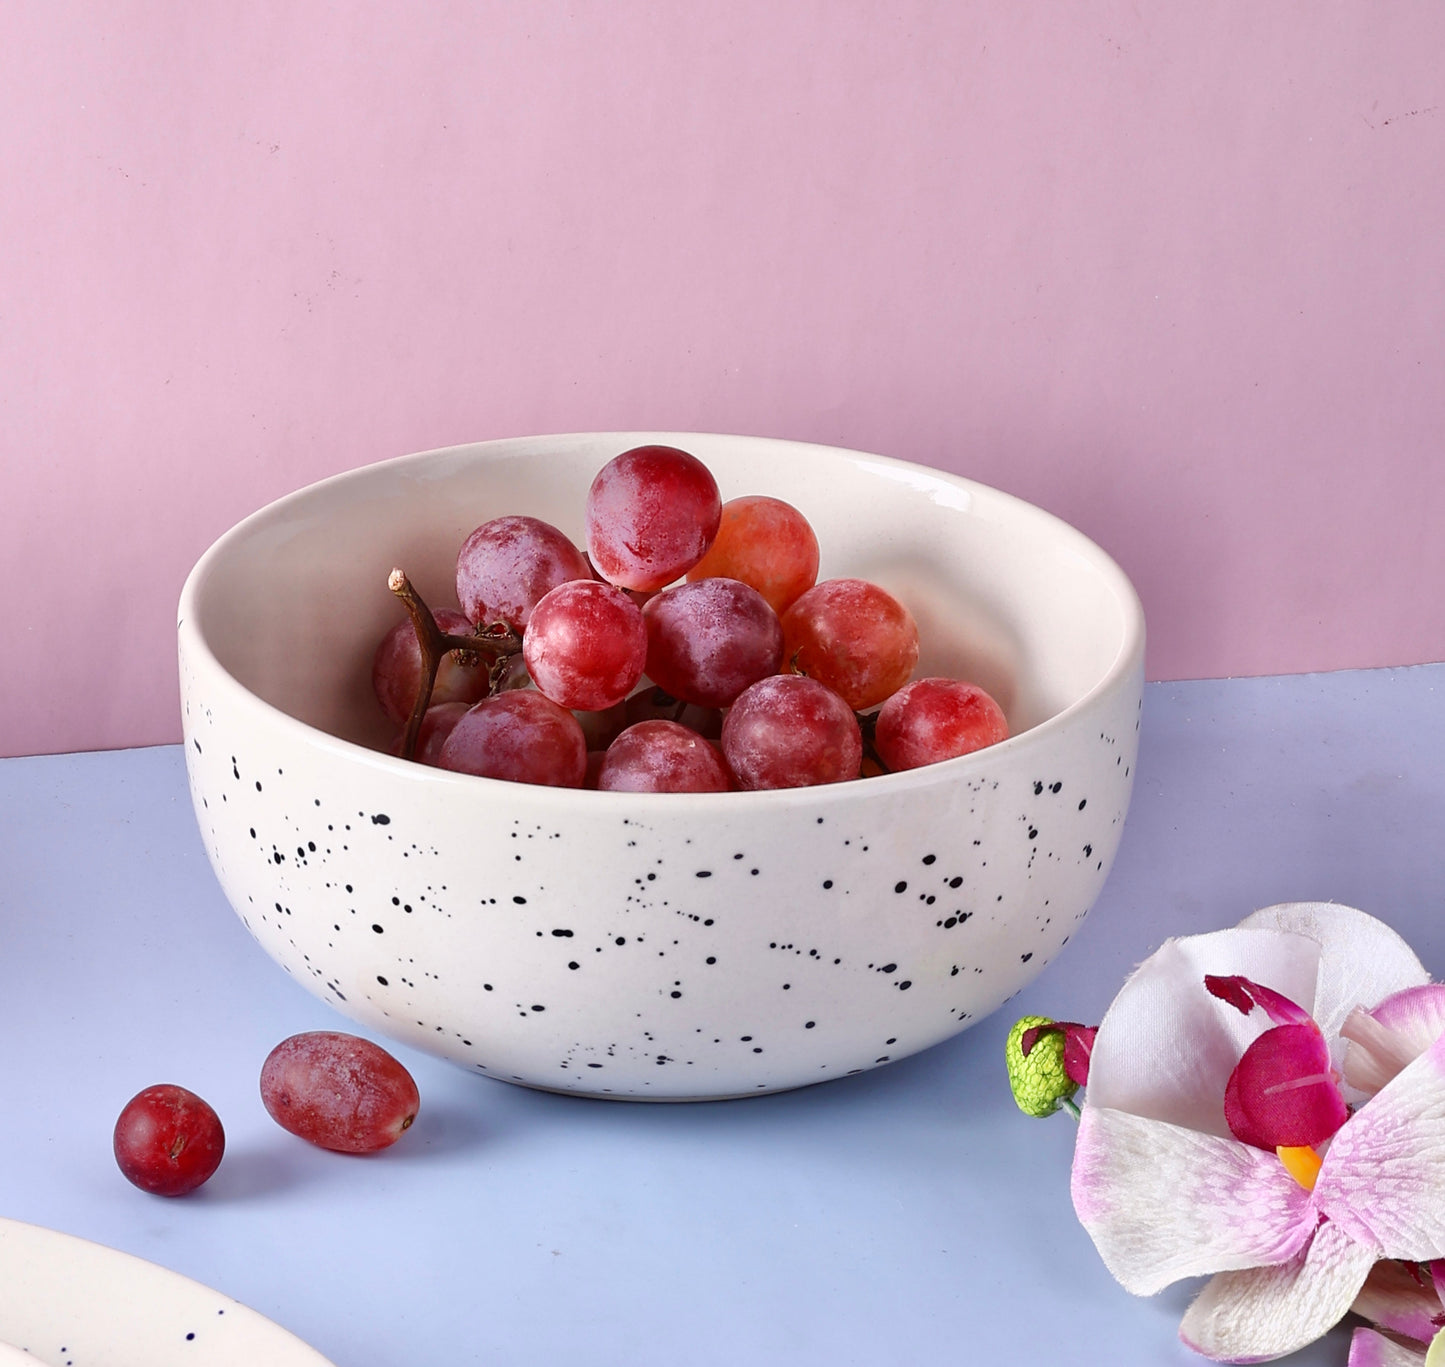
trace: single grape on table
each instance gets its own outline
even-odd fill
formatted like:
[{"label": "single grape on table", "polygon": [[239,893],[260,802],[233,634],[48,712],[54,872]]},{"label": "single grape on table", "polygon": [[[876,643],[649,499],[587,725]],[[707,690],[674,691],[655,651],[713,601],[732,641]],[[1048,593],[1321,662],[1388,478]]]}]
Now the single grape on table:
[{"label": "single grape on table", "polygon": [[204,1184],[220,1166],[225,1148],[224,1129],[214,1109],[200,1097],[182,1086],[161,1083],[144,1089],[129,1101],[119,1115],[113,1133],[113,1153],[122,1174],[135,1186],[154,1195],[181,1196]]},{"label": "single grape on table", "polygon": [[260,1092],[265,1109],[283,1129],[323,1149],[356,1154],[376,1152],[395,1143],[414,1121],[421,1105],[416,1084],[404,1066],[385,1050],[367,1039],[339,1032],[315,1031],[295,1035],[278,1044],[266,1059],[260,1075]]}]

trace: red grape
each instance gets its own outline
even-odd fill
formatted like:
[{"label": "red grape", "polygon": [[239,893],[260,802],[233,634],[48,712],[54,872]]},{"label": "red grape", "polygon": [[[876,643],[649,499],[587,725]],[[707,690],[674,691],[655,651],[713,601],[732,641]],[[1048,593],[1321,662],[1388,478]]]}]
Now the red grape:
[{"label": "red grape", "polygon": [[987,692],[970,683],[942,678],[926,678],[909,683],[885,701],[877,716],[874,743],[880,757],[891,770],[905,770],[967,754],[1007,738],[1010,729],[1001,708]]},{"label": "red grape", "polygon": [[773,675],[745,689],[728,713],[722,730],[722,751],[738,785],[745,789],[769,789],[819,785],[859,777],[863,743],[858,721],[846,702],[824,684],[800,675]]},{"label": "red grape", "polygon": [[647,633],[640,609],[617,588],[597,580],[579,580],[562,584],[548,593],[534,608],[523,643],[523,656],[530,675],[541,692],[564,707],[581,710],[603,710],[625,700],[642,675],[647,653]]},{"label": "red grape", "polygon": [[712,707],[727,707],[749,684],[778,671],[783,651],[783,633],[776,614],[756,590],[734,579],[713,578],[681,584],[652,597],[643,609],[648,639],[646,674],[659,686],[680,700]]},{"label": "red grape", "polygon": [[[469,709],[469,704],[464,702],[446,702],[429,707],[423,717],[418,733],[413,759],[417,762],[434,766],[438,764],[441,749],[455,724]],[[392,752],[400,756],[403,746],[404,736],[398,737]]]},{"label": "red grape", "polygon": [[574,715],[582,728],[584,739],[589,751],[604,751],[628,725],[626,703],[620,702],[609,708],[595,711],[575,710]]},{"label": "red grape", "polygon": [[901,603],[877,585],[851,577],[826,580],[801,595],[783,615],[784,661],[799,672],[817,680],[839,693],[853,711],[862,711],[883,701],[906,683],[917,661],[920,644],[913,617]]},{"label": "red grape", "polygon": [[352,1153],[369,1153],[391,1146],[413,1122],[420,1106],[417,1085],[402,1064],[383,1049],[366,1039],[338,1032],[318,1031],[294,1035],[275,1047],[265,1061],[260,1076],[260,1092],[266,1110],[283,1129],[324,1149]]},{"label": "red grape", "polygon": [[175,1196],[191,1191],[209,1179],[222,1161],[225,1143],[223,1128],[215,1111],[199,1096],[172,1083],[147,1087],[128,1102],[116,1122],[113,1137],[114,1156],[123,1175],[136,1187],[156,1195]]},{"label": "red grape", "polygon": [[586,501],[587,548],[591,563],[606,580],[624,589],[646,591],[663,588],[698,562],[707,551],[717,533],[722,509],[717,483],[704,464],[691,454],[666,446],[642,446],[625,452],[609,461],[593,480]]},{"label": "red grape", "polygon": [[519,633],[523,632],[537,601],[560,583],[592,577],[590,566],[577,546],[558,528],[530,516],[503,516],[483,524],[469,535],[458,554],[456,577],[458,599],[466,616],[478,627],[501,621]]},{"label": "red grape", "polygon": [[[372,678],[374,691],[387,716],[396,724],[403,725],[408,721],[420,686],[422,671],[421,652],[412,623],[408,618],[391,629],[379,645],[373,660]],[[429,704],[456,701],[472,704],[487,694],[488,670],[485,662],[474,665],[462,665],[451,651],[440,662]],[[442,632],[449,635],[469,636],[473,634],[473,623],[455,609],[441,608],[432,614]]]},{"label": "red grape", "polygon": [[732,786],[726,764],[713,744],[685,726],[667,720],[643,721],[625,730],[606,751],[598,775],[598,788],[605,791],[650,792],[725,792]]},{"label": "red grape", "polygon": [[441,748],[438,767],[492,778],[557,787],[581,787],[586,771],[586,745],[582,728],[572,713],[534,689],[517,689],[481,700],[456,722]]},{"label": "red grape", "polygon": [[641,721],[660,720],[674,721],[709,739],[719,739],[724,715],[720,709],[681,701],[660,687],[651,686],[634,693],[625,702],[626,725],[633,725]]},{"label": "red grape", "polygon": [[804,516],[790,504],[768,496],[754,495],[731,500],[722,505],[719,531],[706,555],[686,575],[688,580],[718,577],[737,579],[756,589],[779,615],[815,583],[819,564],[819,548],[815,533]]}]

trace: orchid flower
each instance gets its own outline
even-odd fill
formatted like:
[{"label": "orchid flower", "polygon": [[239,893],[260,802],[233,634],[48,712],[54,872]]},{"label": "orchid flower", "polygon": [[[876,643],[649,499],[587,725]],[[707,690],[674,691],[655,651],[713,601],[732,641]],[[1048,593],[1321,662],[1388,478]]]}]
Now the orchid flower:
[{"label": "orchid flower", "polygon": [[1420,962],[1398,934],[1363,912],[1332,904],[1295,903],[1259,911],[1231,930],[1168,941],[1135,972],[1108,1010],[1093,1040],[1072,1175],[1074,1208],[1111,1273],[1133,1294],[1150,1295],[1181,1278],[1211,1275],[1181,1323],[1181,1339],[1201,1354],[1220,1361],[1256,1362],[1284,1355],[1320,1337],[1347,1313],[1381,1259],[1428,1264],[1445,1255],[1445,986],[1431,986]]},{"label": "orchid flower", "polygon": [[1355,1313],[1371,1321],[1377,1327],[1356,1329],[1352,1337],[1348,1367],[1436,1367],[1445,1357],[1445,1263],[1434,1262],[1427,1268],[1415,1264],[1387,1261],[1375,1264],[1352,1308]]}]

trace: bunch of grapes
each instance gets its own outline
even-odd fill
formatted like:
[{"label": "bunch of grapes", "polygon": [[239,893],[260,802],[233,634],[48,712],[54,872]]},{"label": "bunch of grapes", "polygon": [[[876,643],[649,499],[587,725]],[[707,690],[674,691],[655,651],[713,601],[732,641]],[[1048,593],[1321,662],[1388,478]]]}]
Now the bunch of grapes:
[{"label": "bunch of grapes", "polygon": [[430,612],[400,570],[389,581],[411,614],[382,640],[373,662],[373,687],[389,718],[406,728],[394,751],[442,768],[511,781],[634,792],[693,792],[809,786],[911,768],[958,756],[1007,738],[1008,724],[996,701],[971,682],[939,678],[911,679],[920,653],[917,627],[906,607],[878,585],[853,577],[818,581],[819,543],[804,514],[781,500],[756,494],[722,503],[715,478],[698,458],[674,447],[650,445],[620,453],[598,472],[586,497],[586,554],[556,527],[529,516],[508,515],[483,524],[466,539],[457,558],[457,608]]}]

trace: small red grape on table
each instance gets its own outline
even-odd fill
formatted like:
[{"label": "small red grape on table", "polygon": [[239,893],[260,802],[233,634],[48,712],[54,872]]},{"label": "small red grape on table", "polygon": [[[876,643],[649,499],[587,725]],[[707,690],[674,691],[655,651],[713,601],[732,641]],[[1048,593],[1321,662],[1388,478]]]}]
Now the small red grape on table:
[{"label": "small red grape on table", "polygon": [[365,1039],[340,1032],[316,1031],[297,1034],[280,1043],[265,1060],[260,1077],[260,1093],[267,1112],[287,1131],[322,1148],[349,1153],[369,1153],[391,1146],[412,1124],[419,1110],[419,1092],[406,1068],[381,1047]]},{"label": "small red grape on table", "polygon": [[213,1175],[222,1160],[225,1144],[224,1131],[216,1112],[201,1097],[175,1084],[161,1084],[145,1088],[123,1107],[113,1132],[113,1153],[122,1173],[133,1185],[153,1194],[177,1197],[199,1187]]}]

